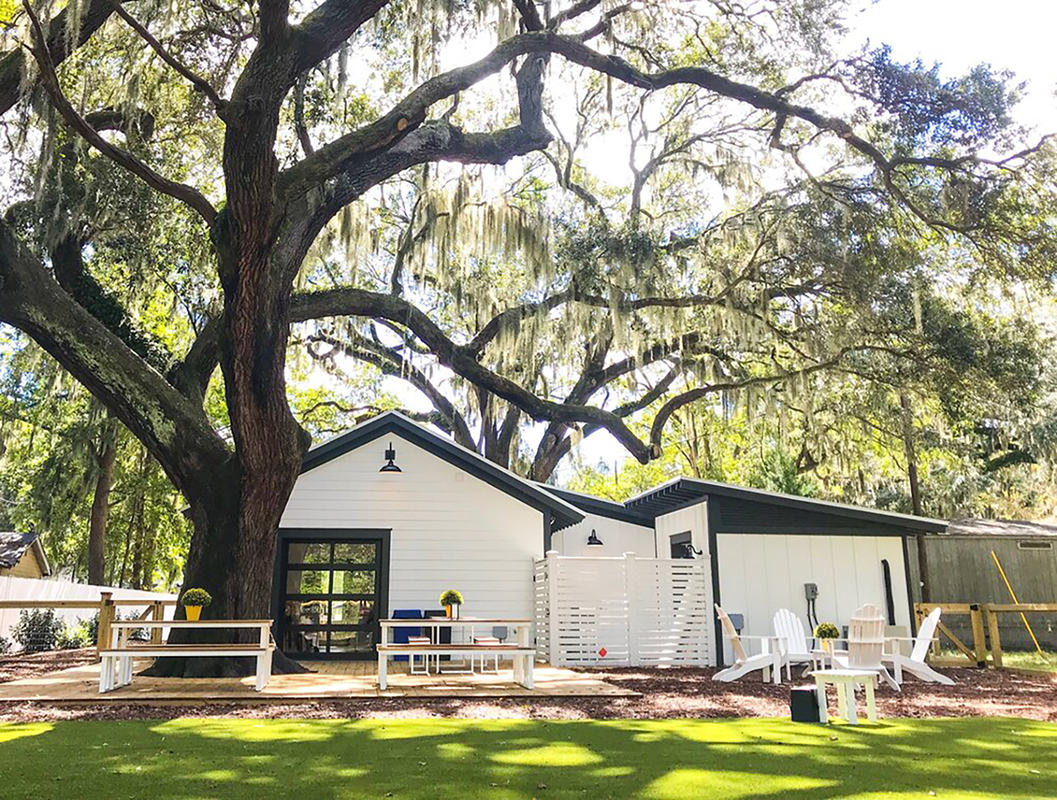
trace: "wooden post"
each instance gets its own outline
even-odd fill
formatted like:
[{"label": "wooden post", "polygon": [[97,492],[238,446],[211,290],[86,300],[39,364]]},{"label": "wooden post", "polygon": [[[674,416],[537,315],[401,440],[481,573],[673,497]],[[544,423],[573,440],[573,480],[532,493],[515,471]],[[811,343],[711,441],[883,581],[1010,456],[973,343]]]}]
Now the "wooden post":
[{"label": "wooden post", "polygon": [[99,618],[97,628],[97,657],[99,649],[105,649],[110,647],[111,624],[114,607],[112,600],[112,592],[101,592],[99,607]]},{"label": "wooden post", "polygon": [[[164,607],[159,601],[155,601],[152,605],[152,619],[157,622],[164,620]],[[151,628],[151,640],[152,644],[162,644],[163,639],[162,635],[163,631],[161,627]]]},{"label": "wooden post", "polygon": [[981,668],[986,666],[986,643],[984,625],[980,604],[970,604],[970,618],[973,637],[973,650],[975,654],[976,662],[977,667]]},{"label": "wooden post", "polygon": [[998,622],[998,614],[985,605],[984,612],[987,619],[987,625],[990,639],[990,643],[992,658],[992,665],[997,668],[1003,666],[1002,657],[1002,651],[1000,639],[1000,632]]}]

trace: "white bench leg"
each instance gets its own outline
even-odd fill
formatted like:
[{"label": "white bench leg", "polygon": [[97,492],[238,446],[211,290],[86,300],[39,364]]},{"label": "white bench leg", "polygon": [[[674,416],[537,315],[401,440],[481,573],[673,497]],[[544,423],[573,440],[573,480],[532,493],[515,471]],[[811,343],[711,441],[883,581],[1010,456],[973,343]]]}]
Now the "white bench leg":
[{"label": "white bench leg", "polygon": [[522,669],[523,673],[523,685],[530,690],[534,688],[534,677],[533,673],[534,667],[534,655],[528,654],[523,657],[523,665]]},{"label": "white bench leg", "polygon": [[255,691],[260,692],[267,686],[270,680],[271,669],[272,653],[269,648],[257,656],[257,666],[255,686]]},{"label": "white bench leg", "polygon": [[108,674],[112,673],[113,668],[111,656],[105,655],[101,657],[100,665],[99,686],[99,693],[105,693],[110,689],[109,685]]},{"label": "white bench leg", "polygon": [[131,684],[133,672],[133,660],[131,656],[120,658],[119,663],[121,666],[119,683],[122,686]]},{"label": "white bench leg", "polygon": [[378,652],[378,680],[379,690],[384,691],[387,687],[387,654],[383,652]]}]

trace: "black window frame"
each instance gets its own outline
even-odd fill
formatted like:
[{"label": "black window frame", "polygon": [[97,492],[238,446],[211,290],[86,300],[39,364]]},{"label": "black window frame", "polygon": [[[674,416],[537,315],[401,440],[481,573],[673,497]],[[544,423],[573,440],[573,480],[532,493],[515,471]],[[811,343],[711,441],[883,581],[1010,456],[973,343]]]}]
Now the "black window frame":
[{"label": "black window frame", "polygon": [[[695,555],[692,549],[692,531],[689,530],[674,534],[669,535],[669,548],[670,558],[674,560],[689,559],[693,559]],[[684,548],[683,554],[677,556],[672,552],[675,546],[680,546]]]},{"label": "black window frame", "polygon": [[[325,650],[329,650],[331,632],[371,630],[375,643],[379,642],[380,630],[379,620],[388,617],[390,529],[364,528],[343,529],[325,528],[281,528],[278,533],[272,598],[273,614],[273,635],[281,648],[285,643],[287,631],[327,631]],[[375,618],[373,626],[366,628],[361,624],[334,624],[330,622],[334,602],[370,600],[375,602]],[[289,600],[319,600],[327,603],[327,623],[315,625],[287,625],[285,604]],[[333,593],[333,574],[341,570],[352,571],[374,570],[375,576],[375,593]],[[327,592],[289,593],[285,590],[290,570],[316,570],[329,572]],[[376,545],[374,562],[335,562],[335,544],[349,542],[370,542]],[[330,543],[330,560],[325,563],[311,562],[288,562],[287,557],[290,544]],[[376,657],[374,648],[368,651],[332,653],[291,652],[286,655],[297,660],[363,660]]]}]

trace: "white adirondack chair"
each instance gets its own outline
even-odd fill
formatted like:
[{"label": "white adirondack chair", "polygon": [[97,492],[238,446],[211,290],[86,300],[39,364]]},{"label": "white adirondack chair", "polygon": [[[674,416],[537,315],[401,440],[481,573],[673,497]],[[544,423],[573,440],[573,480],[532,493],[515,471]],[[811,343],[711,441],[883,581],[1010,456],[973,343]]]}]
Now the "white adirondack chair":
[{"label": "white adirondack chair", "polygon": [[[715,608],[726,638],[730,641],[736,664],[713,675],[711,679],[726,682],[731,682],[757,670],[762,671],[764,681],[772,680],[776,684],[781,683],[781,669],[784,663],[782,640],[776,636],[756,636],[740,635],[724,610],[717,604]],[[747,655],[742,639],[761,639],[764,643],[764,652],[751,656]]]},{"label": "white adirondack chair", "polygon": [[922,622],[916,637],[895,639],[890,637],[889,641],[912,641],[913,646],[909,656],[898,653],[885,653],[882,658],[883,662],[892,664],[896,682],[902,683],[902,671],[910,672],[923,681],[940,683],[946,685],[953,685],[955,681],[926,664],[926,657],[933,640],[941,615],[941,608],[935,608]]},{"label": "white adirondack chair", "polygon": [[883,664],[886,619],[874,604],[865,604],[854,613],[849,626],[848,649],[844,651],[834,651],[833,661],[839,668],[861,671],[875,672],[892,688],[899,691],[900,687]]},{"label": "white adirondack chair", "polygon": [[801,619],[791,611],[783,608],[776,612],[773,619],[773,626],[775,635],[784,641],[787,675],[791,679],[792,664],[808,664],[803,675],[815,667],[818,658],[810,652],[812,650]]}]

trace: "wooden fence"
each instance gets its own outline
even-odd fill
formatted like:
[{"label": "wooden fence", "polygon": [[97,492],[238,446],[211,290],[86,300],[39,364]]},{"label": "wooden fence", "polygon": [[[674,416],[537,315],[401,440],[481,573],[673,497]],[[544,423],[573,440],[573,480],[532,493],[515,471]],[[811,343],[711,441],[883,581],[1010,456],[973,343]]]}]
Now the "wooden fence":
[{"label": "wooden fence", "polygon": [[541,657],[556,665],[617,666],[664,665],[706,665],[714,661],[709,560],[705,559],[640,559],[630,552],[621,557],[571,557],[550,550],[545,559],[534,563],[537,648]]},{"label": "wooden fence", "polygon": [[[992,604],[961,603],[916,603],[914,609],[918,627],[926,615],[936,608],[941,609],[941,618],[938,628],[938,636],[931,649],[930,662],[940,666],[961,666],[984,667],[989,664],[995,667],[1003,667],[1003,653],[998,619],[1001,614],[1057,613],[1057,603],[1046,604],[1032,603]],[[959,615],[969,615],[972,640],[971,646],[954,634],[944,622],[945,618]],[[942,639],[947,639],[958,653],[954,656],[941,656]]]},{"label": "wooden fence", "polygon": [[[117,617],[119,607],[147,607],[136,619],[143,620],[150,619],[160,621],[164,619],[165,607],[175,607],[176,600],[113,599],[113,592],[100,592],[100,601],[80,600],[47,600],[43,599],[25,600],[16,600],[10,599],[0,600],[0,610],[31,610],[40,609],[63,610],[80,609],[98,612],[97,640],[95,644],[97,652],[110,641],[111,625]],[[156,628],[151,631],[152,642],[161,643],[162,628]]]}]

